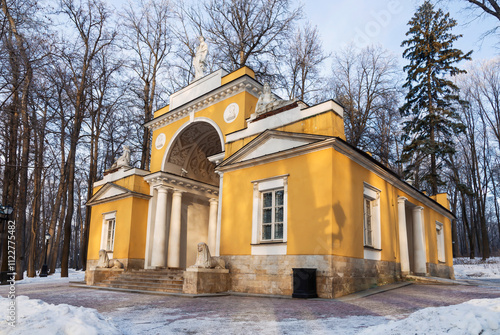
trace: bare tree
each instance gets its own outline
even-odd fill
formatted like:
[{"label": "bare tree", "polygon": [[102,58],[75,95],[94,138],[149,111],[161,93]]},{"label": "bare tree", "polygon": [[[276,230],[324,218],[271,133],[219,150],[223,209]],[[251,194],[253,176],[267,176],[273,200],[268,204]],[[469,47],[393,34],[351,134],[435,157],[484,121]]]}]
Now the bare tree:
[{"label": "bare tree", "polygon": [[73,49],[63,52],[63,56],[72,72],[71,85],[67,96],[71,97],[73,112],[69,151],[64,170],[64,178],[66,182],[67,194],[67,207],[64,222],[64,239],[61,264],[61,277],[68,277],[68,266],[70,250],[71,232],[71,227],[74,211],[75,169],[76,153],[83,121],[88,104],[89,86],[92,63],[99,53],[113,42],[117,33],[107,31],[106,24],[109,18],[109,14],[103,2],[96,0],[88,0],[84,3],[77,4],[74,0],[61,0],[61,11],[67,16],[79,35],[79,38]]},{"label": "bare tree", "polygon": [[[145,123],[151,120],[153,115],[153,110],[157,96],[157,81],[172,46],[169,26],[170,18],[172,15],[170,2],[166,0],[157,1],[143,0],[138,1],[139,10],[130,5],[123,15],[124,25],[126,28],[124,43],[124,47],[135,54],[130,61],[130,67],[135,73],[140,83],[133,90],[142,103],[143,121]],[[149,169],[149,164],[151,144],[151,131],[145,126],[142,138],[142,152],[140,169]]]},{"label": "bare tree", "polygon": [[321,65],[329,56],[323,52],[317,27],[313,27],[308,24],[303,27],[297,28],[293,37],[288,43],[288,49],[284,57],[284,61],[278,69],[281,85],[290,99],[296,98],[306,102],[319,102],[320,93],[324,88],[324,81],[321,77]]},{"label": "bare tree", "polygon": [[195,10],[198,14],[194,19],[199,19],[198,25],[202,27],[203,33],[208,40],[214,47],[210,54],[217,60],[220,67],[229,67],[229,70],[235,70],[246,65],[251,67],[259,77],[269,73],[276,55],[282,54],[294,22],[300,17],[302,11],[300,7],[293,8],[291,0],[208,0]]},{"label": "bare tree", "polygon": [[333,95],[344,107],[344,114],[346,138],[349,143],[363,150],[372,150],[370,134],[377,128],[375,123],[381,121],[380,116],[385,115],[390,118],[384,121],[385,125],[389,126],[394,118],[394,111],[397,105],[398,83],[397,79],[398,71],[396,58],[387,51],[379,47],[371,46],[358,51],[352,45],[333,55],[332,77]]}]

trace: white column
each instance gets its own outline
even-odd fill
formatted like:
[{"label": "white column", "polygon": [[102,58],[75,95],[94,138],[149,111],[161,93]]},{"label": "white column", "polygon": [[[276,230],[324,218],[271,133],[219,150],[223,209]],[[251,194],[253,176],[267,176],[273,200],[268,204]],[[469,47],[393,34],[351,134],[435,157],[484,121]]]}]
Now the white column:
[{"label": "white column", "polygon": [[180,250],[181,228],[181,220],[182,198],[182,191],[174,190],[172,197],[172,207],[170,223],[170,228],[168,248],[168,268],[180,268]]},{"label": "white column", "polygon": [[406,217],[406,210],[405,205],[407,198],[403,197],[398,197],[398,212],[399,234],[400,256],[401,270],[403,275],[409,274],[410,270],[409,255],[407,234]]},{"label": "white column", "polygon": [[424,225],[422,213],[424,207],[418,206],[413,209],[413,224],[414,246],[414,270],[415,274],[420,275],[425,275],[427,271],[426,270],[426,249],[425,244]]},{"label": "white column", "polygon": [[209,213],[208,236],[207,242],[208,242],[209,249],[211,254],[214,254],[216,246],[217,223],[218,201],[217,199],[209,199],[210,206]]},{"label": "white column", "polygon": [[168,224],[167,223],[167,199],[168,189],[163,186],[158,187],[156,210],[154,230],[153,245],[151,264],[152,267],[166,267],[167,265],[166,255],[167,247],[166,243],[167,241]]}]

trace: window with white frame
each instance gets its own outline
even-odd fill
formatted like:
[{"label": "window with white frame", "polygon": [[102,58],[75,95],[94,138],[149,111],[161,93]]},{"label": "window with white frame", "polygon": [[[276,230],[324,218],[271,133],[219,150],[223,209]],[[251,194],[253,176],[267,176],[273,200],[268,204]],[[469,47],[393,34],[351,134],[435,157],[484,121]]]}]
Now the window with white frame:
[{"label": "window with white frame", "polygon": [[261,229],[262,233],[261,238],[262,241],[270,241],[283,240],[284,205],[284,189],[282,188],[261,192],[262,215],[261,220]]},{"label": "window with white frame", "polygon": [[438,261],[440,262],[444,262],[446,261],[445,254],[445,248],[444,237],[443,224],[437,221],[436,220],[436,225],[437,245]]},{"label": "window with white frame", "polygon": [[103,220],[101,240],[101,244],[100,249],[105,249],[108,253],[112,254],[114,247],[115,234],[116,222],[116,212],[112,212],[108,213],[103,213]]},{"label": "window with white frame", "polygon": [[375,201],[375,200],[372,199],[365,196],[364,197],[364,245],[367,246],[373,247],[373,216],[372,214]]},{"label": "window with white frame", "polygon": [[364,184],[363,199],[363,241],[365,248],[365,258],[372,259],[380,259],[381,239],[381,229],[380,206],[380,195],[381,191],[365,182]]},{"label": "window with white frame", "polygon": [[[288,174],[271,178],[254,181],[252,182],[254,186],[253,201],[252,230],[252,255],[286,254],[287,228],[287,210]],[[278,244],[273,246],[270,243]]]}]

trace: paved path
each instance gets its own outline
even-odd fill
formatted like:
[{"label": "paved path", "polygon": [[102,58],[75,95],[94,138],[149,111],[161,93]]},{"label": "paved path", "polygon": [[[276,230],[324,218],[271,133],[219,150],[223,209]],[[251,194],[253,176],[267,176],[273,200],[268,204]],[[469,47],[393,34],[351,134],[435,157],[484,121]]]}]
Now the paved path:
[{"label": "paved path", "polygon": [[[445,306],[464,302],[471,299],[492,298],[500,298],[500,281],[475,280],[474,283],[485,283],[480,286],[446,285],[430,285],[414,284],[373,295],[345,301],[319,299],[315,300],[289,299],[231,296],[200,298],[189,298],[169,296],[161,296],[87,289],[71,287],[66,284],[57,283],[35,284],[25,284],[17,285],[17,295],[25,295],[33,299],[40,299],[49,303],[58,304],[66,303],[71,305],[88,307],[97,309],[100,313],[109,313],[125,308],[133,308],[140,309],[142,305],[154,308],[169,308],[186,313],[204,314],[208,317],[212,315],[242,318],[252,320],[256,317],[265,319],[271,316],[275,319],[291,318],[304,319],[327,317],[372,316],[394,316],[403,317],[417,310],[427,307]],[[5,286],[0,286],[0,295],[5,297],[9,288]]]}]

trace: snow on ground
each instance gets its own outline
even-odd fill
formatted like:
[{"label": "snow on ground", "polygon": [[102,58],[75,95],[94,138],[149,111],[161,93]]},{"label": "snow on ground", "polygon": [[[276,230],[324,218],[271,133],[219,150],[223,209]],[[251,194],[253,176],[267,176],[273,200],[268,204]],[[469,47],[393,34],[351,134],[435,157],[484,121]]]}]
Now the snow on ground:
[{"label": "snow on ground", "polygon": [[397,321],[392,321],[386,324],[367,328],[359,334],[372,335],[411,334],[419,335],[446,334],[466,335],[465,334],[477,335],[480,334],[485,335],[500,334],[500,298],[495,299],[475,299],[461,304],[444,307],[437,307],[426,308],[411,314],[408,318]]},{"label": "snow on ground", "polygon": [[467,258],[454,258],[454,271],[456,279],[486,278],[500,278],[500,257],[492,257],[484,261],[480,258],[471,259]]},{"label": "snow on ground", "polygon": [[14,328],[8,323],[9,305],[11,299],[0,297],[0,334],[20,335],[31,334],[55,334],[88,335],[106,334],[113,335],[122,333],[111,322],[106,319],[94,309],[81,307],[76,307],[65,304],[55,305],[46,303],[38,299],[30,299],[25,296],[20,296],[16,298],[17,322]]},{"label": "snow on ground", "polygon": [[16,285],[19,284],[41,284],[50,282],[54,282],[69,283],[69,281],[84,281],[85,271],[77,271],[73,269],[69,269],[68,274],[69,277],[61,277],[61,269],[57,268],[54,274],[52,274],[46,277],[38,277],[38,276],[31,278],[27,277],[27,271],[24,272],[24,280],[16,281]]}]

